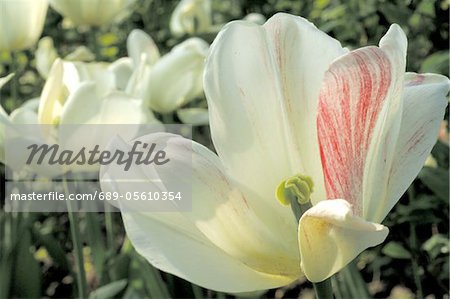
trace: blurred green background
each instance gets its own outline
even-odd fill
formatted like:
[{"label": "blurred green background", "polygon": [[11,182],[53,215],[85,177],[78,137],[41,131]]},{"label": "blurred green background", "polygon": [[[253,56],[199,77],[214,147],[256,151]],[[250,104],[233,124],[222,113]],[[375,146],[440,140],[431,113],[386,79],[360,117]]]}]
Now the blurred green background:
[{"label": "blurred green background", "polygon": [[[449,298],[449,153],[448,140],[443,139],[433,148],[434,167],[425,167],[412,185],[384,222],[391,230],[386,242],[361,254],[357,261],[357,265],[367,283],[371,296],[378,298]],[[286,12],[305,17],[349,48],[376,44],[392,23],[398,23],[405,31],[409,41],[407,71],[449,74],[449,23],[449,1],[418,0],[368,1],[294,0],[212,0],[213,23],[218,26],[232,20],[240,19],[249,13],[259,13],[268,18],[277,12]],[[76,282],[69,223],[67,214],[50,213],[44,214],[33,213],[14,215],[1,212],[0,277],[0,298],[63,298],[76,296]],[[137,254],[126,239],[120,214],[86,213],[79,216],[90,296],[94,298],[230,298],[234,295],[219,293],[200,288],[174,276],[156,270]],[[190,36],[172,37],[169,28],[170,16],[178,1],[139,0],[120,22],[99,28],[94,35],[90,27],[73,27],[64,23],[60,15],[49,8],[43,36],[52,36],[59,55],[63,57],[82,44],[93,50],[98,61],[113,61],[126,55],[126,38],[132,29],[139,28],[150,34],[163,54]],[[19,99],[26,100],[40,95],[44,81],[36,71],[33,50],[18,53],[19,75]],[[304,279],[289,286],[261,294],[247,294],[254,298],[312,298],[314,294],[310,283]],[[0,93],[1,104],[9,112],[22,103],[12,98],[10,89],[6,87]],[[12,65],[10,53],[0,51],[0,78],[9,73]],[[194,133],[195,139],[211,147],[208,127],[198,127]],[[209,43],[213,41],[216,31],[197,34]],[[4,198],[3,183],[0,197]]]}]

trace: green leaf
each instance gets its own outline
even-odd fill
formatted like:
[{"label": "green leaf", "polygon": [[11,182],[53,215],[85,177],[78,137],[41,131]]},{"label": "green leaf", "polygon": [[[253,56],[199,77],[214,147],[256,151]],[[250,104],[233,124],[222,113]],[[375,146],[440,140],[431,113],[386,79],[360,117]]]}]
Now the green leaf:
[{"label": "green leaf", "polygon": [[129,255],[121,253],[121,254],[109,260],[107,265],[108,273],[111,279],[116,280],[126,278],[129,276],[129,270],[130,260],[131,260]]},{"label": "green leaf", "polygon": [[391,241],[383,247],[382,252],[387,256],[397,259],[409,259],[412,257],[410,252],[401,245],[401,244],[397,242]]},{"label": "green leaf", "polygon": [[159,271],[151,265],[145,260],[141,257],[139,257],[141,272],[142,270],[143,277],[146,277],[145,284],[145,286],[149,294],[154,298],[169,298],[170,294],[165,283],[162,279]]},{"label": "green leaf", "polygon": [[13,297],[26,298],[39,298],[42,296],[41,291],[41,270],[38,262],[34,257],[32,252],[31,235],[30,230],[25,230],[18,243],[16,249],[16,258],[13,270],[13,275],[12,284],[13,289],[12,293]]},{"label": "green leaf", "polygon": [[66,254],[61,245],[59,241],[54,238],[51,232],[46,232],[45,229],[33,229],[32,232],[34,237],[47,251],[55,263],[60,267],[65,270],[69,271],[69,264],[67,260]]},{"label": "green leaf", "polygon": [[446,74],[448,73],[449,57],[449,52],[447,51],[440,51],[432,54],[425,59],[422,63],[420,70],[421,73],[425,73],[430,72],[435,73]]},{"label": "green leaf", "polygon": [[424,167],[421,171],[418,176],[423,183],[441,199],[447,202],[449,199],[449,175],[448,170],[441,168],[434,168]]},{"label": "green leaf", "polygon": [[448,238],[441,234],[435,234],[430,238],[422,245],[422,249],[426,251],[430,256],[433,260],[434,259],[440,254],[448,254],[449,250],[450,242]]},{"label": "green leaf", "polygon": [[432,155],[436,160],[439,166],[443,168],[448,169],[449,167],[449,150],[450,152],[449,146],[444,143],[440,141],[438,141],[435,145],[432,150]]},{"label": "green leaf", "polygon": [[89,297],[90,299],[99,298],[103,299],[114,298],[128,285],[127,279],[123,279],[121,280],[115,281],[101,287],[91,293]]},{"label": "green leaf", "polygon": [[385,4],[379,7],[379,9],[385,17],[389,22],[390,23],[394,23],[405,24],[409,18],[412,14],[411,10],[406,7],[399,7],[391,3],[385,3]]},{"label": "green leaf", "polygon": [[436,1],[421,1],[419,5],[416,10],[418,12],[423,15],[424,15],[435,18],[435,12],[434,3]]},{"label": "green leaf", "polygon": [[104,243],[103,235],[101,231],[101,225],[98,219],[99,214],[93,213],[86,213],[85,217],[86,221],[85,233],[83,234],[87,236],[88,245],[91,249],[92,258],[96,273],[99,279],[101,279],[103,272],[106,255],[106,249]]}]

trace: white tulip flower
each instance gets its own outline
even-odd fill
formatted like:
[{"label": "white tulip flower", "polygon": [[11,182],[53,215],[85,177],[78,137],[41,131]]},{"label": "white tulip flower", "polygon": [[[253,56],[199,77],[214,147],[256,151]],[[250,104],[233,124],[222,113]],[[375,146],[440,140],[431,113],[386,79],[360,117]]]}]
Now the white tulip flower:
[{"label": "white tulip flower", "polygon": [[92,63],[70,62],[57,59],[54,64],[44,87],[40,100],[41,100],[38,113],[39,119],[39,123],[44,124],[134,124],[150,122],[154,120],[154,118],[150,111],[144,107],[142,99],[136,99],[122,91],[118,91],[116,87],[113,73],[108,70],[109,64],[103,63]]},{"label": "white tulip flower", "polygon": [[204,65],[204,61],[210,46],[200,38],[190,38],[176,46],[168,53],[159,59],[152,58],[149,54],[134,55],[134,65],[139,64],[130,80],[127,91],[135,95],[144,99],[149,107],[153,110],[160,113],[169,113],[174,111],[203,94],[203,85],[202,80]]},{"label": "white tulip flower", "polygon": [[207,32],[210,28],[212,24],[211,7],[210,0],[182,0],[176,7],[172,14],[170,22],[170,28],[173,35],[177,36],[181,36],[187,34],[192,35],[196,33]]},{"label": "white tulip flower", "polygon": [[116,17],[131,5],[136,0],[50,0],[50,4],[52,8],[65,17],[69,19],[76,25],[82,25],[99,26],[112,23]]},{"label": "white tulip flower", "polygon": [[35,45],[42,32],[48,7],[48,0],[0,0],[0,51],[15,51],[27,49]]},{"label": "white tulip flower", "polygon": [[[163,143],[170,162],[162,168],[152,167],[159,177],[158,182],[148,179],[149,167],[126,174],[126,178],[148,180],[148,191],[159,190],[161,184],[175,174],[192,172],[191,180],[180,181],[180,184],[192,184],[192,212],[151,213],[122,211],[126,232],[137,251],[156,267],[206,288],[233,293],[266,289],[286,285],[303,276],[314,282],[323,281],[341,269],[365,249],[382,243],[388,234],[388,228],[380,224],[417,175],[436,141],[447,103],[446,95],[450,88],[449,79],[441,75],[405,73],[407,39],[399,25],[392,25],[378,46],[369,46],[349,52],[337,41],[318,29],[304,18],[278,13],[261,26],[241,21],[232,22],[225,26],[214,42],[207,60],[204,85],[209,107],[211,134],[217,154],[195,142],[173,135],[163,134],[147,135],[145,142]],[[110,167],[104,174],[110,179],[102,184],[103,190],[127,191],[127,183],[113,180],[125,176],[121,167]],[[286,204],[296,207],[310,200],[313,206],[296,219]]]},{"label": "white tulip flower", "polygon": [[[54,47],[54,43],[51,37],[46,36],[41,39],[38,44],[38,47],[35,53],[36,67],[39,73],[43,78],[47,79],[51,68],[56,59],[59,58],[56,48]],[[83,46],[78,46],[76,49],[63,58],[66,61],[81,61],[86,62],[94,60],[95,56],[87,47]]]}]

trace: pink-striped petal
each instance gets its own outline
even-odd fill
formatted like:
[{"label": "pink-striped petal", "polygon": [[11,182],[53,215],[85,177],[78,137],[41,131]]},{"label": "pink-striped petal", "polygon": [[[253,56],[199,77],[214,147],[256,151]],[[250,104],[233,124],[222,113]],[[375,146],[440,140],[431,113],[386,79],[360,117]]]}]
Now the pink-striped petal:
[{"label": "pink-striped petal", "polygon": [[317,123],[321,157],[323,166],[327,194],[328,198],[345,198],[357,208],[361,208],[358,201],[362,196],[362,188],[364,165],[376,122],[387,97],[391,81],[391,63],[383,51],[376,47],[369,47],[354,51],[335,62],[325,75],[324,84],[319,97],[319,107]]},{"label": "pink-striped petal", "polygon": [[433,147],[436,142],[441,122],[444,116],[445,108],[448,103],[446,96],[450,88],[450,80],[444,76],[432,74],[423,74],[407,73],[405,77],[405,87],[403,95],[403,115],[394,158],[389,175],[386,197],[379,199],[378,209],[371,211],[369,217],[374,221],[381,222],[396,203],[412,182],[422,168]]},{"label": "pink-striped petal", "polygon": [[372,199],[380,184],[387,185],[385,174],[390,167],[401,120],[401,96],[404,67],[404,58],[406,54],[406,40],[400,28],[394,24],[380,43],[381,47],[365,47],[352,52],[335,61],[325,75],[319,99],[317,126],[321,157],[327,194],[327,198],[344,198],[351,203],[356,215],[365,216],[367,207],[365,197]]}]

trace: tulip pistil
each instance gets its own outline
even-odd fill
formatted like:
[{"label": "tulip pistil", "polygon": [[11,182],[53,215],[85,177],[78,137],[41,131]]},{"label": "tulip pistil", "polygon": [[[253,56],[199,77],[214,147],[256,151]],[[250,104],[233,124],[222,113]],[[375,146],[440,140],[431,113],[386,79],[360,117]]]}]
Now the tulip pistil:
[{"label": "tulip pistil", "polygon": [[282,181],[277,187],[276,192],[276,197],[281,204],[287,206],[291,204],[292,199],[295,199],[300,204],[305,204],[309,202],[311,194],[313,191],[313,187],[314,185],[312,179],[308,176],[299,174]]},{"label": "tulip pistil", "polygon": [[276,192],[276,198],[282,205],[286,206],[290,205],[298,221],[302,215],[310,206],[311,208],[310,198],[313,191],[313,187],[314,185],[312,180],[309,176],[298,174],[294,176],[282,181],[277,187]]}]

